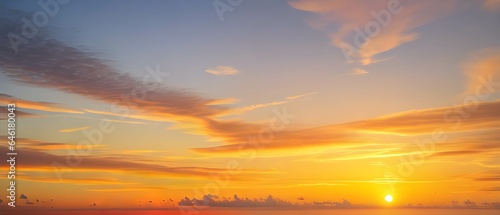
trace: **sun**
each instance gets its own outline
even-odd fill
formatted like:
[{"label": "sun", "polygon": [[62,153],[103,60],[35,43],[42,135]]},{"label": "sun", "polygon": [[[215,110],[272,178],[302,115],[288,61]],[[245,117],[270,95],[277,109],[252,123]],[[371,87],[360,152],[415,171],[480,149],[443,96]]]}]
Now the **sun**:
[{"label": "sun", "polygon": [[392,195],[388,194],[385,196],[385,201],[389,203],[393,201],[393,199]]}]

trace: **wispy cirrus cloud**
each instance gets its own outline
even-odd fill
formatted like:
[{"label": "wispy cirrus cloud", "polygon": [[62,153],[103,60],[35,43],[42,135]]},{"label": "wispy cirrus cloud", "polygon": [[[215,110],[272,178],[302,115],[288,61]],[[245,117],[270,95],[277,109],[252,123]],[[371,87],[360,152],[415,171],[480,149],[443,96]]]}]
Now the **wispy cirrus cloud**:
[{"label": "wispy cirrus cloud", "polygon": [[473,95],[484,96],[489,98],[492,94],[500,92],[500,70],[497,68],[500,68],[500,48],[488,48],[477,51],[470,55],[469,59],[462,66],[465,74],[467,78],[466,89],[465,94],[469,95]]},{"label": "wispy cirrus cloud", "polygon": [[355,68],[355,70],[354,68],[350,74],[351,75],[365,75],[369,73],[366,71],[366,70],[358,68]]},{"label": "wispy cirrus cloud", "polygon": [[25,180],[30,181],[48,183],[67,183],[71,184],[92,185],[130,185],[135,183],[127,182],[123,182],[113,178],[105,178],[101,177],[97,178],[81,178],[69,177],[65,177],[63,181],[60,180],[56,178],[42,177],[27,176],[23,176],[21,180]]},{"label": "wispy cirrus cloud", "polygon": [[292,101],[293,100],[294,100],[306,97],[317,93],[319,92],[309,92],[311,93],[307,93],[293,96],[289,96],[284,99],[285,100],[278,101],[274,101],[266,103],[255,104],[243,107],[237,108],[233,108],[232,111],[234,113],[239,113],[239,114],[247,112],[253,110],[261,108],[267,107],[284,104]]},{"label": "wispy cirrus cloud", "polygon": [[[26,118],[35,117],[43,117],[40,115],[33,114],[18,110],[15,111],[16,117],[22,117]],[[0,120],[4,120],[8,119],[8,118],[7,114],[10,113],[7,106],[0,106]]]},{"label": "wispy cirrus cloud", "polygon": [[301,98],[313,95],[318,93],[320,92],[308,92],[310,93],[306,93],[298,95],[290,96],[286,97],[287,100],[292,100]]},{"label": "wispy cirrus cloud", "polygon": [[215,75],[220,75],[224,76],[229,75],[234,75],[239,73],[241,72],[237,69],[233,67],[229,66],[225,66],[221,65],[214,68],[205,70],[205,72]]},{"label": "wispy cirrus cloud", "polygon": [[[463,133],[485,130],[500,131],[500,101],[496,101],[479,103],[474,113],[467,117],[462,117],[460,110],[473,107],[459,105],[451,107],[444,107],[398,113],[386,116],[352,122],[331,125],[315,128],[284,131],[274,136],[272,142],[263,144],[258,142],[256,136],[264,125],[251,125],[228,121],[222,123],[216,122],[207,127],[213,130],[204,131],[206,135],[218,136],[224,130],[225,134],[222,139],[228,144],[204,148],[195,148],[194,151],[204,153],[232,153],[241,151],[258,149],[263,151],[284,150],[291,150],[299,148],[335,146],[337,147],[358,146],[369,144],[377,144],[382,147],[373,152],[377,154],[363,153],[359,157],[389,157],[393,154],[408,154],[404,149],[397,149],[389,151],[381,149],[386,149],[388,142],[373,135],[419,135],[430,134],[437,129],[449,130],[454,132]],[[467,148],[468,144],[453,144],[454,138],[449,146],[439,151],[443,155],[449,154],[480,153],[475,151],[478,147]],[[472,140],[476,143],[491,140],[490,135],[478,135]]]},{"label": "wispy cirrus cloud", "polygon": [[234,98],[226,98],[224,99],[218,99],[214,100],[211,102],[206,105],[222,105],[233,104],[241,100]]},{"label": "wispy cirrus cloud", "polygon": [[[16,147],[23,148],[28,148],[34,150],[46,151],[55,150],[77,149],[81,147],[76,144],[71,144],[55,142],[49,142],[43,141],[27,138],[17,137],[16,139],[17,141],[23,143],[19,145]],[[7,144],[7,136],[0,136],[0,143],[5,144]],[[93,145],[93,149],[94,148],[102,147],[104,145]]]},{"label": "wispy cirrus cloud", "polygon": [[[347,123],[344,125],[348,128],[372,132],[387,133],[402,135],[414,135],[431,133],[436,129],[452,129],[458,131],[465,131],[487,129],[500,129],[500,100],[489,102],[483,102],[476,104],[459,105],[450,107],[435,108],[398,113],[386,116],[370,119]],[[465,110],[474,110],[474,113],[465,113],[466,116],[461,115]]]},{"label": "wispy cirrus cloud", "polygon": [[68,133],[80,131],[85,130],[91,128],[88,126],[84,126],[82,127],[71,128],[63,129],[59,130],[59,132],[64,133]]},{"label": "wispy cirrus cloud", "polygon": [[122,192],[141,191],[145,191],[152,190],[156,191],[161,190],[165,190],[169,188],[157,186],[133,186],[127,185],[129,186],[116,188],[100,189],[89,189],[86,191],[95,192],[107,192],[105,193],[112,192]]},{"label": "wispy cirrus cloud", "polygon": [[210,126],[211,130],[205,131],[209,135],[217,136],[222,131],[226,131],[225,135],[220,137],[228,144],[218,146],[203,148],[194,148],[192,151],[204,153],[228,153],[241,152],[250,150],[271,151],[280,151],[293,150],[299,148],[305,148],[323,146],[342,146],[365,143],[365,141],[347,130],[342,130],[335,126],[329,126],[300,130],[282,131],[273,136],[272,141],[265,143],[259,140],[258,133],[267,125],[251,125],[228,121],[223,123],[217,122]]},{"label": "wispy cirrus cloud", "polygon": [[488,182],[500,182],[500,170],[499,172],[496,168],[495,170],[490,170],[478,172],[473,173],[460,176],[459,178],[473,181]]},{"label": "wispy cirrus cloud", "polygon": [[348,54],[352,61],[356,61],[364,65],[368,65],[383,60],[376,58],[378,54],[386,52],[418,38],[418,34],[412,31],[417,27],[430,22],[453,11],[456,7],[456,1],[452,0],[434,1],[430,0],[414,1],[373,1],[353,0],[349,1],[337,0],[328,1],[318,0],[292,0],[288,2],[294,9],[311,12],[318,15],[313,20],[309,21],[309,25],[314,28],[323,31],[330,35],[331,43],[338,48],[345,50],[347,45],[354,48],[353,53]]},{"label": "wispy cirrus cloud", "polygon": [[37,102],[20,99],[9,95],[4,94],[0,94],[0,104],[5,105],[10,104],[8,103],[13,103],[19,108],[29,109],[34,110],[38,110],[50,112],[67,113],[77,114],[81,114],[85,113],[80,110],[72,108],[64,107],[61,105],[53,103],[45,102]]},{"label": "wispy cirrus cloud", "polygon": [[[172,166],[168,166],[157,164],[145,163],[140,160],[123,159],[123,157],[131,157],[129,156],[112,157],[94,156],[81,156],[83,162],[78,166],[78,170],[97,171],[105,171],[120,172],[132,174],[148,173],[152,176],[171,176],[193,178],[210,178],[214,172],[222,172],[227,170],[224,168],[219,168]],[[53,163],[65,164],[68,159],[73,159],[71,155],[57,155],[41,151],[28,148],[18,148],[19,156],[19,162],[16,164],[28,170],[39,170],[52,172],[54,167]],[[247,174],[245,169],[240,175],[231,178],[235,180],[243,180],[247,176],[254,173],[250,172]],[[0,153],[8,153],[8,148],[0,145]],[[64,166],[58,166],[58,168],[64,168]]]},{"label": "wispy cirrus cloud", "polygon": [[238,108],[233,109],[234,113],[244,113],[253,110],[266,107],[283,104],[287,103],[287,101],[275,101],[273,102],[265,103],[249,105],[249,106]]},{"label": "wispy cirrus cloud", "polygon": [[500,192],[500,187],[488,187],[481,189],[481,191],[487,191]]}]

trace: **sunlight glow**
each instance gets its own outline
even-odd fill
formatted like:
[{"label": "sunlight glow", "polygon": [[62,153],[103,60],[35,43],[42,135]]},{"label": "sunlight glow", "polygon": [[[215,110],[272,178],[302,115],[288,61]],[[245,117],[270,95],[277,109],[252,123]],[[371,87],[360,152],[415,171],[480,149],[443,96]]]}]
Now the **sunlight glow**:
[{"label": "sunlight glow", "polygon": [[393,199],[392,195],[388,194],[385,196],[385,201],[390,203],[391,201],[392,203]]}]

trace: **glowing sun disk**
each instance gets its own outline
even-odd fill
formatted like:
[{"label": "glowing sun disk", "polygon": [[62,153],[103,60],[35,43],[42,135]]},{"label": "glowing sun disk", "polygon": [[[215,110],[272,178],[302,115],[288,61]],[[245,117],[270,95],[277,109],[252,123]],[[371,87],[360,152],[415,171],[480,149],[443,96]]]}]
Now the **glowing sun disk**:
[{"label": "glowing sun disk", "polygon": [[385,201],[390,203],[391,201],[392,203],[393,199],[392,195],[388,194],[385,196]]}]

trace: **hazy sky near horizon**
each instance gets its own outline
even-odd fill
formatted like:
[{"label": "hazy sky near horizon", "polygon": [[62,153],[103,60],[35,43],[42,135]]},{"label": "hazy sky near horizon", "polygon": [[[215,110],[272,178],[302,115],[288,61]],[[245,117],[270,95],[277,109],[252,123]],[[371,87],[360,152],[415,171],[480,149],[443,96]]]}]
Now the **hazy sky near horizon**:
[{"label": "hazy sky near horizon", "polygon": [[[279,1],[247,0],[233,6],[227,1],[111,1],[74,1],[59,5],[58,9],[27,43],[20,44],[16,53],[9,33],[23,36],[25,16],[33,23],[32,15],[44,9],[35,1],[0,1],[0,105],[0,123],[6,123],[4,106],[12,102],[18,106],[18,193],[28,195],[30,201],[56,199],[57,202],[29,205],[81,208],[93,203],[103,207],[137,207],[152,199],[151,207],[164,207],[162,200],[192,198],[210,194],[235,200],[234,195],[257,200],[271,195],[290,202],[334,201],[345,199],[353,204],[379,206],[417,204],[451,206],[455,203],[464,206],[467,199],[482,207],[483,203],[500,202],[500,93],[500,2],[495,0],[399,1],[394,0],[360,1],[283,0]],[[7,152],[6,131],[1,129],[0,154]],[[384,201],[386,193],[395,197],[390,205]],[[2,189],[0,199],[6,204],[6,190]],[[7,176],[3,173],[0,183],[7,185]],[[231,8],[221,14],[221,7]]]}]

